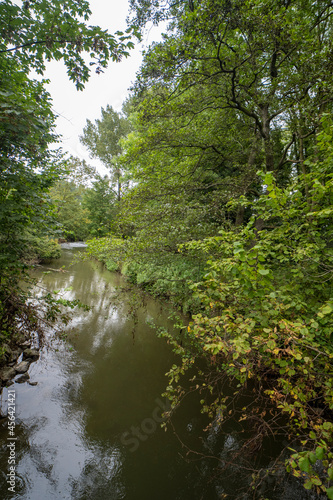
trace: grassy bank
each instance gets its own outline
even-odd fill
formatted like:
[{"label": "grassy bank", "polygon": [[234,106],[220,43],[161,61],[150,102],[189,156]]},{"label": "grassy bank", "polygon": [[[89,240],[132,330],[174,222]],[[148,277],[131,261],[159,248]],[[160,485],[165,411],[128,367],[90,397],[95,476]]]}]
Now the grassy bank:
[{"label": "grassy bank", "polygon": [[201,306],[199,300],[195,298],[189,287],[190,282],[202,281],[205,270],[205,263],[204,259],[185,256],[180,253],[171,254],[166,252],[157,256],[153,254],[142,254],[138,255],[135,251],[136,241],[110,237],[103,238],[90,240],[88,242],[87,254],[91,257],[103,262],[109,271],[118,271],[127,278],[129,282],[140,287],[153,296],[162,300],[167,300],[185,313],[198,311]]}]

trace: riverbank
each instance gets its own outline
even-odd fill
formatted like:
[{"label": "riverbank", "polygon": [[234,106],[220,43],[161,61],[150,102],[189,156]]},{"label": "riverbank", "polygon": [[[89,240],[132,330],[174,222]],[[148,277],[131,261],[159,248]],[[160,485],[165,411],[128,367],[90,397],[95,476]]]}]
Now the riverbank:
[{"label": "riverbank", "polygon": [[[292,298],[285,285],[286,276],[271,258],[270,234],[266,247],[265,240],[252,248],[236,234],[226,233],[225,237],[217,237],[189,244],[186,253],[151,256],[133,252],[134,243],[108,238],[88,242],[88,254],[105,263],[107,268],[120,270],[132,282],[157,296],[173,300],[176,305],[192,312],[192,319],[179,340],[164,332],[164,336],[181,357],[181,362],[169,369],[169,384],[166,392],[174,409],[180,404],[186,394],[194,390],[202,394],[202,411],[210,416],[212,426],[223,427],[231,416],[241,422],[253,423],[255,451],[259,452],[263,438],[268,434],[281,435],[289,442],[286,448],[287,458],[282,459],[288,473],[302,480],[306,489],[326,492],[329,499],[333,499],[333,455],[331,451],[333,440],[333,354],[326,340],[331,335],[329,316],[332,310],[331,303],[318,295],[316,303],[312,300],[307,303]],[[253,388],[258,403],[241,409],[240,402],[249,385]],[[203,367],[193,378],[193,385],[185,389],[183,385],[184,375],[196,365]],[[228,380],[236,381],[234,394],[225,396],[223,389]],[[188,273],[186,279],[178,271],[183,267]],[[208,252],[214,256],[204,265]],[[270,413],[263,409],[265,405],[270,407]],[[223,251],[227,257],[217,258]],[[250,233],[245,236],[250,240],[254,236]],[[191,276],[191,263],[195,264]],[[244,447],[244,455],[250,451]],[[269,468],[267,474],[273,473]]]},{"label": "riverbank", "polygon": [[186,314],[194,314],[203,309],[199,298],[195,297],[188,285],[190,281],[201,281],[205,273],[205,256],[185,256],[179,253],[171,253],[165,252],[159,255],[145,253],[144,257],[137,254],[131,248],[129,240],[111,237],[87,240],[87,256],[96,259],[104,264],[107,270],[111,272],[119,272],[131,283],[144,290],[152,296],[161,300],[165,300]]},{"label": "riverbank", "polygon": [[[21,383],[26,382],[33,384],[35,382],[29,382],[29,369],[31,364],[39,359],[39,346],[44,327],[49,320],[56,319],[52,311],[52,307],[57,307],[56,298],[52,299],[50,295],[46,298],[46,302],[39,301],[38,306],[32,304],[28,297],[27,291],[20,288],[19,282],[17,282],[16,289],[7,294],[6,301],[10,315],[4,323],[7,328],[2,331],[0,350],[0,391],[15,382]],[[39,238],[35,238],[25,254],[25,264],[30,270],[30,274],[25,271],[22,275],[23,288],[29,290],[35,285],[30,275],[38,266],[46,272],[64,272],[64,269],[55,269],[47,267],[47,263],[60,258],[62,249],[71,248],[86,248],[85,243],[81,241],[73,243],[61,242]],[[43,319],[42,309],[48,310]]]}]

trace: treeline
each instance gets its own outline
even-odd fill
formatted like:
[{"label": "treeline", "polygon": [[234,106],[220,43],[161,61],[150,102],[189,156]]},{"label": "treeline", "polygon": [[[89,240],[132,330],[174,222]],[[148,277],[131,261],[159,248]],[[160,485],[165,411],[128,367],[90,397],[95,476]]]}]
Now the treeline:
[{"label": "treeline", "polygon": [[108,175],[100,175],[95,168],[76,158],[70,157],[67,163],[67,173],[57,180],[48,191],[50,202],[53,209],[53,228],[59,239],[69,241],[82,241],[88,238],[105,236],[113,230],[113,225],[117,210],[117,195],[112,181]]},{"label": "treeline", "polygon": [[[304,486],[333,498],[332,438],[333,434],[332,322],[333,304],[332,288],[333,266],[332,218],[333,208],[333,140],[331,70],[333,66],[332,25],[333,8],[329,2],[291,1],[235,1],[165,2],[165,8],[154,2],[132,0],[133,22],[143,28],[148,21],[169,21],[169,27],[161,42],[153,44],[147,52],[130,96],[118,118],[128,121],[129,131],[121,131],[107,118],[115,113],[110,106],[103,111],[101,120],[87,124],[83,136],[91,152],[109,166],[118,183],[118,209],[111,236],[90,242],[90,252],[104,260],[110,269],[122,268],[132,281],[161,297],[168,297],[193,315],[179,340],[164,334],[180,356],[180,365],[171,367],[167,392],[175,408],[184,397],[186,372],[194,366],[201,367],[190,389],[202,393],[202,408],[221,429],[231,415],[240,422],[255,422],[255,449],[259,449],[268,435],[289,437],[289,447],[294,449],[283,460],[289,473],[304,481]],[[249,384],[255,389],[259,402],[240,411],[236,403]],[[222,389],[226,375],[237,384],[234,395],[227,397]],[[270,413],[263,410],[262,398],[270,403]]]}]

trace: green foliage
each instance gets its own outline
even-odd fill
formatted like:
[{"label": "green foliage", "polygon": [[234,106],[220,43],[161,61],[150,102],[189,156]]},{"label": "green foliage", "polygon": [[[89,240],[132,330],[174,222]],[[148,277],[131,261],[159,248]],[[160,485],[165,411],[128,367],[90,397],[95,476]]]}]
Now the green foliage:
[{"label": "green foliage", "polygon": [[16,69],[9,76],[8,71],[13,68],[7,60],[0,70],[1,88],[6,87],[6,91],[0,91],[0,100],[2,104],[0,111],[1,118],[0,133],[1,137],[0,186],[0,223],[1,227],[0,240],[1,257],[0,262],[0,272],[15,272],[16,267],[20,267],[20,258],[25,250],[24,235],[27,228],[33,227],[45,232],[45,227],[50,221],[51,213],[47,202],[46,191],[60,173],[62,169],[61,157],[58,152],[52,152],[48,150],[48,144],[55,139],[53,132],[53,118],[49,96],[44,90],[41,83],[30,81],[23,73],[19,73]]},{"label": "green foliage", "polygon": [[188,283],[193,280],[201,278],[203,269],[200,267],[200,263],[189,259],[185,259],[180,255],[176,257],[165,256],[164,258],[141,259],[141,261],[126,261],[121,270],[124,275],[133,283],[143,288],[152,295],[160,299],[166,299],[176,306],[182,309],[184,313],[191,311],[195,311],[200,304],[189,292]]},{"label": "green foliage", "polygon": [[[89,4],[86,0],[78,2],[72,0],[60,1],[26,1],[19,4],[12,3],[10,0],[6,0],[0,3],[0,28],[1,32],[0,55],[6,54],[16,67],[22,67],[25,72],[33,69],[42,74],[45,69],[45,61],[62,59],[66,66],[69,77],[75,84],[78,89],[82,90],[89,77],[90,71],[90,66],[94,66],[97,73],[102,72],[110,59],[117,61],[128,54],[127,50],[132,48],[134,44],[130,41],[132,29],[130,27],[125,33],[117,32],[115,36],[97,26],[87,25],[91,13]],[[83,57],[84,53],[89,54],[90,63]]]},{"label": "green foliage", "polygon": [[106,177],[96,176],[91,188],[87,189],[84,194],[82,202],[82,205],[87,212],[89,221],[87,225],[87,229],[90,236],[100,236],[102,237],[110,233],[114,226],[114,221],[117,211],[117,206],[116,195],[113,189],[113,184],[107,175]]},{"label": "green foliage", "polygon": [[81,142],[89,149],[93,157],[98,158],[107,166],[111,165],[114,158],[121,154],[122,150],[121,146],[119,142],[121,138],[126,136],[130,130],[130,125],[126,118],[114,110],[111,106],[107,105],[106,109],[101,108],[101,119],[97,119],[94,124],[89,120],[87,120],[87,124],[83,131],[83,135],[80,138]]},{"label": "green foliage", "polygon": [[55,207],[54,219],[60,224],[59,229],[64,238],[70,241],[85,240],[89,233],[88,226],[89,222],[89,211],[83,207],[82,201],[86,188],[81,185],[76,185],[73,181],[60,180],[53,185],[49,192],[50,197]]},{"label": "green foliage", "polygon": [[[253,212],[268,224],[269,228],[257,232],[254,217],[240,232],[220,230],[219,235],[200,241],[191,242],[183,246],[183,251],[194,251],[210,255],[204,280],[191,285],[194,295],[205,307],[205,311],[193,316],[187,332],[188,349],[184,351],[182,364],[170,371],[170,384],[168,392],[175,406],[184,389],[176,386],[182,373],[193,365],[194,359],[205,359],[209,373],[223,371],[244,387],[250,380],[265,393],[282,413],[287,416],[291,434],[297,437],[306,451],[295,452],[287,462],[287,470],[297,477],[304,477],[305,487],[330,492],[333,432],[332,416],[333,376],[332,363],[333,299],[331,287],[327,285],[333,278],[332,227],[330,221],[330,209],[333,199],[332,181],[333,163],[327,131],[329,125],[326,118],[323,131],[318,137],[319,148],[325,151],[325,161],[311,164],[311,173],[283,189],[277,187],[273,174],[262,174],[267,193],[252,204]],[[224,398],[217,383],[210,388],[217,398],[212,406],[202,408],[222,421],[226,416],[227,407],[223,405]],[[303,199],[304,185],[310,186],[309,191],[311,211],[309,211],[309,200]],[[250,418],[244,408],[240,420]],[[317,460],[321,461],[322,467],[313,467]]]},{"label": "green foliage", "polygon": [[26,248],[23,257],[24,260],[30,262],[28,261],[36,262],[34,261],[42,262],[53,259],[58,259],[61,255],[61,248],[56,240],[46,237],[42,237],[32,234],[27,233],[25,238]]},{"label": "green foliage", "polygon": [[86,252],[89,257],[95,258],[99,260],[105,264],[108,270],[113,271],[119,270],[121,263],[124,259],[125,253],[125,241],[120,238],[111,236],[109,237],[97,238],[87,241],[87,252]]},{"label": "green foliage", "polygon": [[63,237],[69,241],[84,240],[89,237],[94,236],[103,236],[109,233],[113,227],[115,217],[117,210],[116,195],[113,189],[113,184],[107,176],[101,177],[94,168],[72,157],[67,165],[67,175],[56,183],[48,192],[54,205],[55,210],[54,217],[59,224]]},{"label": "green foliage", "polygon": [[92,158],[99,158],[112,173],[112,180],[117,183],[117,195],[118,201],[120,201],[123,188],[123,176],[124,172],[119,157],[122,152],[121,139],[129,133],[130,129],[130,122],[123,116],[119,113],[113,110],[111,106],[107,105],[106,109],[101,108],[101,119],[97,119],[94,124],[88,119],[80,140],[88,149]]},{"label": "green foliage", "polygon": [[137,244],[136,239],[122,239],[111,236],[103,238],[94,239],[87,242],[88,246],[87,251],[88,256],[95,258],[104,263],[106,267],[109,271],[121,271],[123,275],[127,277],[130,282],[141,287],[154,296],[160,299],[167,299],[177,306],[182,308],[183,312],[193,311],[199,306],[198,301],[193,298],[188,286],[189,282],[202,277],[204,268],[201,262],[189,258],[185,258],[181,255],[171,257],[167,254],[158,258],[151,256],[146,256],[135,254],[134,248]]}]

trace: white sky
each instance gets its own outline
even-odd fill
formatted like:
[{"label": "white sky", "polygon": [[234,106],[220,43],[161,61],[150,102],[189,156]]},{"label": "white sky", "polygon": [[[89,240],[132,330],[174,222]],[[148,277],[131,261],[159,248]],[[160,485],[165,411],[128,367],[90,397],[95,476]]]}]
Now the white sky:
[{"label": "white sky", "polygon": [[[142,43],[130,52],[130,56],[119,63],[110,62],[108,69],[103,73],[97,75],[92,71],[90,79],[83,91],[77,91],[73,82],[69,81],[64,64],[60,61],[49,63],[43,77],[49,79],[51,83],[46,86],[53,99],[53,110],[58,117],[57,122],[57,132],[63,136],[61,145],[64,151],[68,151],[72,155],[88,161],[92,165],[99,166],[100,162],[89,158],[89,154],[85,147],[80,143],[79,139],[88,118],[94,122],[100,115],[101,106],[105,108],[107,104],[111,105],[115,110],[120,111],[123,102],[128,94],[128,89],[134,81],[136,73],[140,66],[142,58],[141,51],[148,45],[160,38],[160,30],[152,27],[145,35]],[[112,33],[126,29],[126,19],[128,12],[128,0],[90,0],[92,15],[88,21],[88,25],[98,25]]]}]

